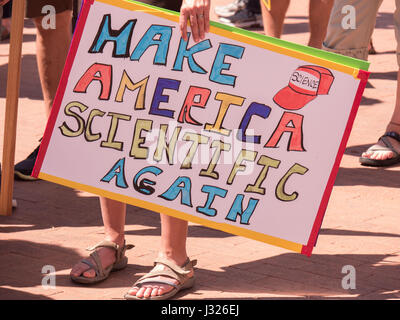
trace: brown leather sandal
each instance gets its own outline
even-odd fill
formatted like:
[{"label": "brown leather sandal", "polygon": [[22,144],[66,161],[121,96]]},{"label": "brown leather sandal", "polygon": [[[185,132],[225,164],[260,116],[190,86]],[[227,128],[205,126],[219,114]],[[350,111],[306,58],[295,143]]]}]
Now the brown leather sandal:
[{"label": "brown leather sandal", "polygon": [[[188,258],[184,265],[181,267],[177,265],[171,261],[164,258],[159,258],[155,260],[154,265],[155,267],[148,273],[135,282],[134,287],[140,287],[146,284],[165,284],[174,287],[172,290],[162,295],[156,296],[151,296],[147,298],[140,298],[133,295],[129,294],[129,292],[125,294],[124,298],[130,300],[165,300],[170,298],[177,294],[181,290],[185,289],[190,288],[194,285],[195,281],[195,276],[188,277],[188,274],[192,271],[194,267],[197,263],[197,260],[192,260],[192,261]],[[180,283],[176,284],[166,279],[159,280],[154,278],[159,276],[167,277],[176,280]],[[156,270],[157,266],[161,264],[168,268],[164,270]]]},{"label": "brown leather sandal", "polygon": [[[108,278],[111,272],[120,270],[124,269],[127,265],[128,259],[125,255],[125,251],[133,248],[135,246],[130,244],[126,245],[122,246],[122,247],[113,242],[105,240],[86,250],[90,251],[94,251],[89,255],[95,263],[94,265],[91,260],[85,259],[81,260],[80,262],[87,264],[90,268],[84,271],[85,272],[91,269],[95,270],[96,276],[92,278],[83,276],[83,272],[80,276],[69,275],[74,282],[85,284],[91,284],[98,283]],[[116,252],[116,261],[111,265],[106,268],[103,267],[99,256],[96,249],[102,247],[113,248]]]}]

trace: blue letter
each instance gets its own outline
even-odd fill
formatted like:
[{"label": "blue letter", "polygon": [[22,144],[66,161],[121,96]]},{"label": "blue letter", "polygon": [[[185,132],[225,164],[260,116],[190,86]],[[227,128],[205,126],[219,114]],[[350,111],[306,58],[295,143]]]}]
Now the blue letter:
[{"label": "blue letter", "polygon": [[145,178],[138,183],[138,180],[141,175],[148,172],[152,173],[157,176],[158,175],[164,171],[159,168],[154,166],[150,166],[142,169],[136,174],[133,180],[133,185],[135,190],[143,194],[148,195],[153,194],[155,190],[154,189],[153,187],[149,186],[150,185],[154,185],[157,184],[153,181]]},{"label": "blue letter", "polygon": [[116,175],[116,185],[121,188],[128,188],[125,177],[124,172],[125,158],[122,158],[114,164],[114,165],[108,173],[101,180],[101,181],[109,183]]},{"label": "blue letter", "polygon": [[221,70],[229,70],[231,63],[225,63],[225,56],[230,56],[238,59],[242,58],[243,53],[245,48],[234,45],[221,43],[215,58],[212,69],[210,75],[210,80],[217,83],[234,86],[235,84],[236,76],[221,74]]},{"label": "blue letter", "polygon": [[[187,46],[188,43],[181,38],[179,47],[174,66],[172,70],[177,71],[182,71],[183,59],[187,57],[190,70],[197,73],[204,74],[208,72],[201,67],[201,66],[197,64],[193,57],[193,55],[197,53],[211,48],[211,43],[208,39],[200,42],[191,47],[188,51]],[[190,37],[190,33],[188,33],[188,40],[189,42]]]},{"label": "blue letter", "polygon": [[201,190],[203,192],[208,193],[207,200],[205,206],[203,207],[197,206],[196,211],[204,214],[210,216],[215,216],[217,213],[216,209],[210,207],[215,198],[215,196],[219,196],[220,197],[225,198],[226,194],[227,194],[227,190],[220,188],[212,186],[206,185],[204,185]]},{"label": "blue letter", "polygon": [[244,142],[250,142],[259,144],[261,136],[257,135],[258,136],[247,136],[245,133],[251,119],[252,115],[257,115],[265,119],[269,116],[271,109],[269,106],[254,102],[252,103],[251,103],[241,121],[237,135],[238,139]]},{"label": "blue letter", "polygon": [[237,216],[238,215],[240,215],[240,223],[243,224],[249,224],[249,220],[255,209],[256,205],[257,205],[259,200],[251,198],[250,197],[249,203],[247,208],[243,212],[243,201],[244,195],[240,194],[238,194],[235,199],[233,204],[226,218],[228,220],[230,220],[236,222]]},{"label": "blue letter", "polygon": [[153,98],[149,112],[149,114],[157,115],[172,118],[174,117],[174,113],[175,111],[167,109],[160,109],[158,105],[162,102],[168,103],[169,99],[169,95],[162,95],[164,89],[170,89],[178,91],[180,86],[181,81],[171,79],[159,78],[155,89]]},{"label": "blue letter", "polygon": [[[135,49],[132,53],[130,59],[134,61],[138,61],[146,50],[151,46],[155,45],[157,46],[157,50],[154,58],[153,63],[157,65],[166,65],[170,39],[172,34],[172,28],[168,26],[152,25],[147,31],[139,42]],[[159,34],[159,40],[154,38]]]},{"label": "blue letter", "polygon": [[[188,205],[186,206],[192,207],[191,198],[191,182],[190,178],[186,177],[180,177],[176,179],[176,181],[169,187],[170,188],[158,197],[160,197],[166,200],[171,201],[176,199],[180,192],[181,194],[182,192],[181,199],[181,204]],[[183,182],[183,186],[179,186],[182,184]]]},{"label": "blue letter", "polygon": [[89,48],[89,53],[102,53],[105,45],[108,41],[114,42],[113,57],[129,57],[129,47],[132,35],[133,29],[136,23],[137,19],[129,20],[121,29],[117,31],[111,29],[111,18],[110,14],[108,14],[103,16],[103,19],[100,25],[99,30],[93,43],[90,49]]}]

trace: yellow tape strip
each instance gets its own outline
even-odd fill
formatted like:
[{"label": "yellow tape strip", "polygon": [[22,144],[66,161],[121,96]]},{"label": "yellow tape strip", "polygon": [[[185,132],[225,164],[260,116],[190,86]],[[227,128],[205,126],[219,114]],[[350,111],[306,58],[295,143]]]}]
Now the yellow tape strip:
[{"label": "yellow tape strip", "polygon": [[[347,66],[331,61],[316,57],[306,53],[286,48],[260,40],[253,38],[234,32],[222,29],[214,26],[210,26],[210,32],[222,36],[258,47],[279,53],[288,56],[309,62],[313,64],[322,66],[342,72],[351,75],[357,79],[359,79],[354,75],[358,75],[359,69]],[[144,12],[179,23],[179,16],[162,11],[153,10],[141,5],[127,1],[103,0],[97,0],[96,1],[108,4],[114,6],[130,10]]]},{"label": "yellow tape strip", "polygon": [[265,6],[268,10],[271,10],[271,0],[262,0]]},{"label": "yellow tape strip", "polygon": [[168,215],[219,230],[236,235],[245,237],[263,242],[287,249],[301,254],[302,246],[303,245],[275,237],[267,235],[261,233],[222,223],[215,222],[195,216],[173,209],[149,202],[108,191],[102,189],[79,183],[68,180],[44,173],[40,172],[38,176],[40,179],[45,180],[62,185],[75,189],[84,191],[132,205]]}]

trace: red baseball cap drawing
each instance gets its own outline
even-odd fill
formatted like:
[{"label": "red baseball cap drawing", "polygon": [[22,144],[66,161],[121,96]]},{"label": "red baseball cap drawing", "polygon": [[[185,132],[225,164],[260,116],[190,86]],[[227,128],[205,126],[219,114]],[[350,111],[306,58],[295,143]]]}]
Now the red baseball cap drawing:
[{"label": "red baseball cap drawing", "polygon": [[282,89],[274,96],[273,101],[281,107],[290,110],[296,110],[300,109],[319,95],[327,95],[334,80],[334,77],[328,69],[318,66],[310,65],[304,65],[306,66],[301,66],[296,69],[291,76],[288,86]]}]

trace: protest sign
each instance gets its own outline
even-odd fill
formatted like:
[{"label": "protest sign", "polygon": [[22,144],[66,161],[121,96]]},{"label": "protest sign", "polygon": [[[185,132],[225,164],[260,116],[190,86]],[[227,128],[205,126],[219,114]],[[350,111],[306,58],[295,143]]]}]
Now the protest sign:
[{"label": "protest sign", "polygon": [[85,1],[33,174],[39,178],[96,194],[228,232],[258,240],[310,255],[315,244],[331,191],[368,75],[368,63],[214,23],[204,40],[194,43],[189,34],[188,43],[181,38],[177,14],[131,1]]}]

